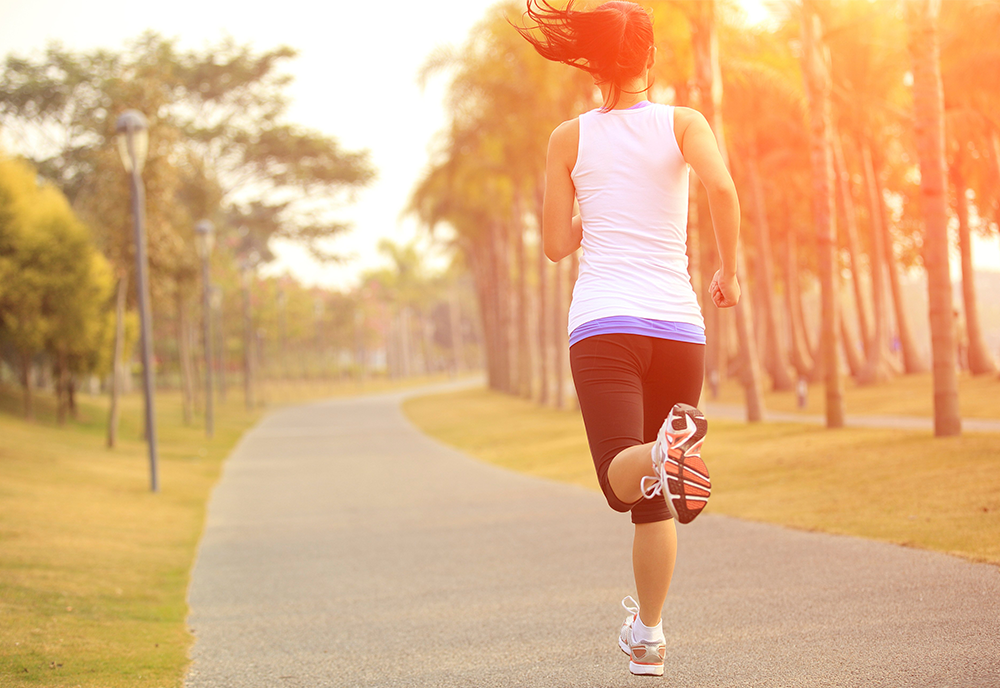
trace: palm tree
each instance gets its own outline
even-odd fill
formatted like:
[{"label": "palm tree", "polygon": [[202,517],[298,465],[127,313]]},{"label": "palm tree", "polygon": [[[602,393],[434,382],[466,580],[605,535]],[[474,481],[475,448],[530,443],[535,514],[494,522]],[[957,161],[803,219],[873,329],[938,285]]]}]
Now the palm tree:
[{"label": "palm tree", "polygon": [[955,337],[952,309],[952,299],[947,228],[948,222],[944,122],[944,101],[940,69],[937,19],[938,3],[933,0],[910,0],[906,5],[906,14],[909,31],[909,47],[913,64],[914,119],[920,168],[921,203],[924,228],[923,258],[927,270],[934,392],[934,430],[936,436],[951,436],[961,434],[961,423],[958,402]]},{"label": "palm tree", "polygon": [[830,151],[831,124],[829,54],[824,44],[820,18],[812,1],[806,0],[802,7],[803,70],[809,103],[810,123],[810,142],[813,176],[813,196],[814,218],[817,230],[817,245],[821,293],[821,339],[822,361],[825,381],[826,423],[829,428],[843,427],[844,421],[843,393],[838,346],[838,318],[835,249],[836,243],[832,157]]},{"label": "palm tree", "polygon": [[[696,78],[700,95],[699,107],[711,126],[719,142],[719,148],[728,167],[728,155],[722,119],[722,81],[717,37],[714,0],[699,0],[685,4],[685,11],[691,26],[691,36]],[[763,419],[764,407],[759,362],[754,332],[750,298],[743,298],[736,306],[736,323],[740,349],[741,374],[745,393],[748,421],[758,421]],[[709,332],[717,341],[715,346],[722,350],[721,328],[716,318],[715,333]],[[711,275],[714,271],[710,266],[702,264],[703,284],[706,275]],[[747,275],[740,252],[738,271],[741,275]],[[702,213],[699,209],[699,221],[710,217],[710,213]],[[704,304],[711,303],[711,299],[703,292]],[[703,223],[699,229],[702,236],[706,235]],[[713,363],[718,366],[718,360],[709,364],[710,375]],[[705,324],[710,324],[714,321],[710,317]],[[717,375],[720,368],[715,368]]]}]

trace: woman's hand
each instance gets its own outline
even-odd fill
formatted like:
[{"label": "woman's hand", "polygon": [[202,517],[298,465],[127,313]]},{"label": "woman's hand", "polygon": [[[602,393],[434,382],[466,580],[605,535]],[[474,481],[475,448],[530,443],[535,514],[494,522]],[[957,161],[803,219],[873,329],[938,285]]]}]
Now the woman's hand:
[{"label": "woman's hand", "polygon": [[735,274],[729,277],[724,276],[722,270],[718,270],[715,274],[710,285],[710,295],[715,305],[720,308],[726,308],[735,306],[738,302],[741,295],[741,290],[737,278]]}]

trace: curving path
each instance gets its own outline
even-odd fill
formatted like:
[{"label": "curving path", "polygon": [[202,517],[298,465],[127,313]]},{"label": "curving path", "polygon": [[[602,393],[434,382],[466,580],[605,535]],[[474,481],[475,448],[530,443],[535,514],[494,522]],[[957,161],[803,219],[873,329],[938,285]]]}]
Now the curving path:
[{"label": "curving path", "polygon": [[195,642],[186,687],[523,687],[664,685],[688,688],[852,686],[1000,687],[1000,569],[936,554],[850,538],[801,532],[708,514],[681,530],[681,553],[667,609],[668,668],[663,680],[631,678],[615,638],[624,615],[618,600],[631,592],[628,518],[611,513],[598,493],[515,474],[475,461],[418,433],[399,412],[400,394],[319,403],[274,412],[245,436],[230,457],[212,499],[189,594]]}]

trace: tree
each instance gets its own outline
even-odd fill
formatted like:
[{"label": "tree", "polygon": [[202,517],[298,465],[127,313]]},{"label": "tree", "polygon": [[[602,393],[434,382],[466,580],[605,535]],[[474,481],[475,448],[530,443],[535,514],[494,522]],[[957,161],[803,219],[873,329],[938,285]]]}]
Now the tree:
[{"label": "tree", "polygon": [[834,252],[836,243],[832,157],[830,150],[831,133],[829,55],[823,43],[822,26],[812,0],[806,0],[802,7],[802,54],[803,72],[809,104],[810,142],[813,176],[813,198],[814,219],[817,230],[817,244],[821,292],[821,346],[826,398],[825,410],[827,428],[843,427],[844,422],[843,394],[838,345],[838,323],[837,288],[835,276],[836,266]]},{"label": "tree", "polygon": [[74,53],[54,43],[38,58],[8,57],[0,81],[0,123],[24,155],[35,161],[43,175],[58,185],[93,228],[122,288],[134,282],[128,189],[113,140],[116,117],[126,107],[141,110],[150,118],[150,153],[144,172],[153,304],[174,300],[181,369],[191,370],[186,342],[188,298],[196,273],[191,229],[197,220],[214,217],[222,235],[252,224],[260,258],[269,261],[268,242],[276,236],[303,244],[318,258],[332,257],[323,241],[348,229],[336,216],[338,206],[375,177],[367,152],[344,152],[333,138],[286,122],[288,77],[279,71],[282,63],[296,54],[286,47],[258,54],[229,40],[201,51],[180,52],[173,41],[148,32],[120,52],[98,51]]},{"label": "tree", "polygon": [[104,316],[110,290],[110,277],[105,260],[95,250],[86,228],[73,213],[63,195],[49,184],[37,185],[35,172],[27,164],[0,158],[0,285],[0,338],[12,345],[19,355],[26,417],[34,417],[32,366],[36,357],[44,351],[48,353],[56,372],[59,396],[58,418],[64,422],[71,392],[70,375],[94,370],[100,365],[99,347],[106,340],[105,329],[108,321]]},{"label": "tree", "polygon": [[913,64],[914,119],[920,165],[921,208],[924,226],[923,260],[927,270],[934,395],[934,427],[936,436],[960,435],[961,425],[958,403],[955,342],[947,228],[948,223],[944,123],[944,103],[940,70],[937,22],[938,1],[932,0],[912,0],[906,4],[906,14],[909,31],[909,47]]}]

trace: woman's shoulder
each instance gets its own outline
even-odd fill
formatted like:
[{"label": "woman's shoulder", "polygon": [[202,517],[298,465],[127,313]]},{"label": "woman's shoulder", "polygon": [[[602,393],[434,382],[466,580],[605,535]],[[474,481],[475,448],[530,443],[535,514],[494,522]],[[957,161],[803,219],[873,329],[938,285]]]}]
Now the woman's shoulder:
[{"label": "woman's shoulder", "polygon": [[563,122],[554,129],[550,137],[550,148],[555,148],[559,149],[568,148],[575,152],[579,140],[580,124],[580,117],[575,117]]}]

